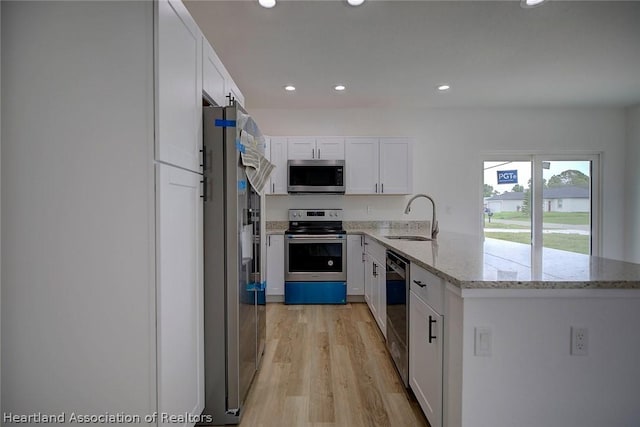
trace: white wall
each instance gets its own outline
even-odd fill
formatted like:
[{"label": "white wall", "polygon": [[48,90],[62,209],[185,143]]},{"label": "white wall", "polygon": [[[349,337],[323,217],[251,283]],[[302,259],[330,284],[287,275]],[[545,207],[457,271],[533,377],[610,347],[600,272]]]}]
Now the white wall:
[{"label": "white wall", "polygon": [[[482,159],[485,154],[510,153],[602,152],[603,206],[602,225],[603,256],[622,258],[624,232],[621,226],[624,216],[625,111],[621,108],[521,108],[501,109],[479,108],[437,109],[371,109],[258,109],[250,111],[265,134],[275,135],[407,136],[416,138],[414,150],[414,193],[425,193],[433,195],[438,205],[438,218],[442,230],[456,230],[477,235],[481,234],[482,184]],[[267,220],[286,220],[286,210],[290,207],[341,207],[347,210],[346,219],[424,219],[430,216],[429,203],[416,203],[409,216],[402,215],[408,196],[270,196],[267,201]]]},{"label": "white wall", "polygon": [[640,105],[630,108],[626,110],[627,135],[627,144],[625,188],[627,195],[627,202],[625,210],[626,215],[625,222],[625,258],[629,261],[640,263]]},{"label": "white wall", "polygon": [[[637,360],[640,349],[640,334],[636,331],[640,320],[640,297],[624,291],[615,299],[616,290],[609,292],[610,297],[592,298],[464,298],[463,381],[462,426],[485,427],[536,427],[540,426],[585,427],[630,427],[640,425],[640,407],[637,400],[640,395],[640,365]],[[487,357],[474,356],[474,331],[475,327],[489,327],[492,335],[492,355]],[[588,328],[588,356],[570,356],[571,326]]]},{"label": "white wall", "polygon": [[88,415],[109,413],[148,414],[156,409],[155,376],[155,295],[153,135],[153,57],[153,5],[149,2],[3,2],[2,9],[2,120],[2,397],[3,411],[19,414],[75,412]]}]

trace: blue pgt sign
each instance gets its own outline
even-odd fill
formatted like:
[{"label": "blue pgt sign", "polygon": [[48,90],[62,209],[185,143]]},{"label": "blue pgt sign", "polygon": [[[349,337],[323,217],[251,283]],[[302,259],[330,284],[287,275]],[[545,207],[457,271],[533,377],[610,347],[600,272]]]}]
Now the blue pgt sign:
[{"label": "blue pgt sign", "polygon": [[504,171],[497,171],[498,184],[512,184],[510,183],[516,184],[518,183],[518,179],[517,170],[506,170]]}]

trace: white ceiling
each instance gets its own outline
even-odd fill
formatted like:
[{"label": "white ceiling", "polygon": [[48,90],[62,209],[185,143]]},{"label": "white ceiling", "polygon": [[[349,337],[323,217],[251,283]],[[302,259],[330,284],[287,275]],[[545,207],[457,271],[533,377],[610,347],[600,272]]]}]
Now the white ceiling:
[{"label": "white ceiling", "polygon": [[[412,107],[625,106],[640,104],[640,1],[553,1],[533,9],[522,9],[517,1],[369,1],[359,7],[352,7],[341,1],[279,1],[274,9],[264,9],[254,1],[199,1],[184,2],[244,94],[249,108],[300,108],[408,106]],[[453,87],[449,93],[438,93],[435,86],[447,82]],[[344,93],[336,93],[331,86],[344,83],[348,87]],[[296,93],[286,93],[282,87],[291,83],[297,87]]]}]

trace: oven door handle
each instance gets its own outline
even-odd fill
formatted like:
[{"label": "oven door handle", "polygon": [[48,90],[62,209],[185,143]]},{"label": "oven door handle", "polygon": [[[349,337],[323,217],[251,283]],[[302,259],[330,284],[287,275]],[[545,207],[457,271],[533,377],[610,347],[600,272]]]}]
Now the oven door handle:
[{"label": "oven door handle", "polygon": [[287,235],[287,238],[292,239],[305,239],[326,240],[334,240],[338,239],[343,240],[345,235]]}]

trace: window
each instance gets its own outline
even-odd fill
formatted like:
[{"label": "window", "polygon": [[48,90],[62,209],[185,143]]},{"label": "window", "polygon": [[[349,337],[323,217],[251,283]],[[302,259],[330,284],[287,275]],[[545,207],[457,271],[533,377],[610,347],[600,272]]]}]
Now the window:
[{"label": "window", "polygon": [[598,249],[597,217],[598,209],[598,173],[599,157],[595,155],[531,155],[523,156],[494,157],[484,161],[483,227],[485,237],[510,242],[530,245],[534,248],[545,248],[597,255]]}]

